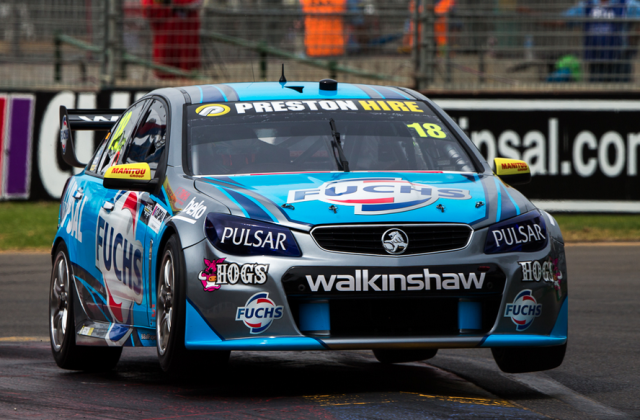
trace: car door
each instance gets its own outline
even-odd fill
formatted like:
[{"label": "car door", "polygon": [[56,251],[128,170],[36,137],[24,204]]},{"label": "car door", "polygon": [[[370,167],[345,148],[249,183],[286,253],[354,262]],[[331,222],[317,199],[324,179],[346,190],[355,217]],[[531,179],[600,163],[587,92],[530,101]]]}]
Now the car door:
[{"label": "car door", "polygon": [[[142,117],[149,104],[149,100],[142,100],[125,111],[103,145],[104,150],[99,158],[94,159],[86,176],[84,192],[87,202],[84,209],[84,224],[83,239],[88,238],[79,251],[88,288],[96,292],[91,297],[95,302],[98,309],[88,315],[93,319],[105,320],[113,324],[148,326],[148,319],[144,299],[143,275],[144,231],[139,229],[140,201],[141,192],[109,190],[103,187],[103,175],[110,166],[122,163],[127,143],[131,140]],[[119,344],[128,337],[129,329],[122,328],[110,333],[107,339]]]},{"label": "car door", "polygon": [[[151,170],[151,177],[162,179],[167,150],[166,145],[168,131],[169,133],[167,107],[165,103],[158,99],[154,99],[145,111],[144,116],[127,146],[122,163],[127,164],[146,162]],[[145,258],[143,262],[144,274],[143,287],[146,291],[143,301],[148,309],[149,328],[155,325],[155,297],[154,255],[158,253],[159,240],[165,227],[164,223],[171,211],[168,204],[162,196],[142,192],[139,197],[140,219],[137,228],[141,237],[144,232],[143,246]]]}]

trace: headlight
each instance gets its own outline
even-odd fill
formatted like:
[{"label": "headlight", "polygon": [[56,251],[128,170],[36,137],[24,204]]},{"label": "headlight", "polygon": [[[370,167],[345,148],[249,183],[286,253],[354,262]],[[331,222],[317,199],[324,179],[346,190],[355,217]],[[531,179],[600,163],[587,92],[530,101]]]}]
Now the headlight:
[{"label": "headlight", "polygon": [[211,244],[216,248],[225,253],[235,255],[266,255],[296,257],[302,256],[297,243],[289,229],[273,224],[260,222],[253,220],[234,216],[212,213],[208,213],[205,223],[205,232]]},{"label": "headlight", "polygon": [[539,212],[535,210],[527,213],[490,226],[488,231],[484,250],[485,254],[490,254],[521,251],[526,252],[538,251],[542,249],[547,245],[548,237],[544,220],[542,216]]}]

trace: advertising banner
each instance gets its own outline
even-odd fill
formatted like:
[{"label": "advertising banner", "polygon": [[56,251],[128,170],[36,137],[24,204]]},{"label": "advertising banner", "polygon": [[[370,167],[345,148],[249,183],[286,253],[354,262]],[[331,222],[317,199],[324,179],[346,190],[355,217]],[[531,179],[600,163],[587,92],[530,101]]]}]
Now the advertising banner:
[{"label": "advertising banner", "polygon": [[[0,93],[0,181],[0,200],[20,199],[43,200],[59,199],[66,180],[72,175],[81,171],[69,166],[63,161],[59,143],[59,107],[63,105],[69,108],[126,108],[134,101],[143,96],[147,91],[123,91],[77,92],[70,91],[52,92],[20,92]],[[80,161],[89,161],[98,143],[107,133],[80,131],[75,134],[76,152]]]},{"label": "advertising banner", "polygon": [[[442,99],[435,100],[461,127],[490,163],[496,156],[524,160],[531,166],[533,181],[518,188],[540,207],[549,211],[614,212],[640,213],[640,185],[638,173],[640,169],[640,102],[624,100],[480,99]],[[97,92],[0,92],[0,199],[58,200],[68,176],[80,171],[63,163],[59,143],[59,107],[63,105],[69,108],[125,108],[147,92],[133,89],[128,91],[105,90]],[[80,161],[88,161],[105,133],[80,131],[75,134],[76,152]]]},{"label": "advertising banner", "polygon": [[640,102],[623,100],[463,99],[435,99],[437,103],[457,122],[490,163],[496,156],[524,160],[530,165],[533,178],[530,184],[517,187],[540,207],[550,211],[605,212],[631,212],[640,213],[640,179],[638,175],[640,162]]}]

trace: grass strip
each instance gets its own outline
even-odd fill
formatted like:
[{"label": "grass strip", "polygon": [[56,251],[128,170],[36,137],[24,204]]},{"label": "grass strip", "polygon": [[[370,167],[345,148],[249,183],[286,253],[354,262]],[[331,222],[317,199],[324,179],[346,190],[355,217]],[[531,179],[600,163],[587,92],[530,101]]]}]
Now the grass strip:
[{"label": "grass strip", "polygon": [[624,215],[582,214],[553,214],[558,222],[566,242],[631,242],[640,241],[640,215]]},{"label": "grass strip", "polygon": [[59,202],[1,202],[0,207],[0,250],[5,251],[15,250],[24,251],[41,251],[50,249],[57,230],[57,223],[59,207]]}]

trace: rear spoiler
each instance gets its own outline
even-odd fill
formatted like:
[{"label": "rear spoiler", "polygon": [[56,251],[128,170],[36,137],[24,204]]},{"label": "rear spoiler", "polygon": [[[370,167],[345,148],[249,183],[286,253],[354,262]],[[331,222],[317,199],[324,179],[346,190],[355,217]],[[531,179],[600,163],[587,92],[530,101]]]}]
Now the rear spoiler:
[{"label": "rear spoiler", "polygon": [[72,131],[77,130],[103,131],[110,130],[125,110],[126,109],[68,109],[64,106],[60,106],[60,141],[62,149],[63,160],[68,164],[75,167],[83,168],[87,165],[78,161],[75,152]]}]

